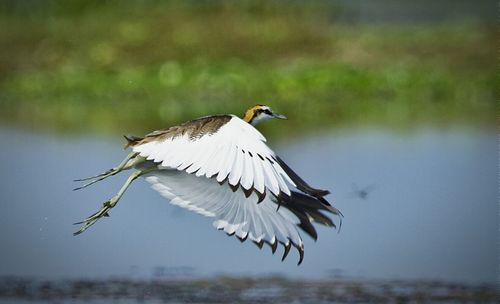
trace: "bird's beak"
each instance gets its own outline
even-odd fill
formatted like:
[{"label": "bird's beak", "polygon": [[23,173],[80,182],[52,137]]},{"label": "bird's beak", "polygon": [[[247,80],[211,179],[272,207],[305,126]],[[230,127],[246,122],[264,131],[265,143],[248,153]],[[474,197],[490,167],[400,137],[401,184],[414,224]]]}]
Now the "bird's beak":
[{"label": "bird's beak", "polygon": [[273,117],[275,118],[282,119],[287,119],[287,117],[283,115],[277,113],[273,113]]}]

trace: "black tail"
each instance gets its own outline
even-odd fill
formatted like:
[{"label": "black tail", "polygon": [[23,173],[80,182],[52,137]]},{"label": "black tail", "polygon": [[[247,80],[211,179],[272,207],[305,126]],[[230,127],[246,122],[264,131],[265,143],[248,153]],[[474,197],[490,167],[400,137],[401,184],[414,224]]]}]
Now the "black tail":
[{"label": "black tail", "polygon": [[328,195],[330,193],[328,190],[324,190],[313,188],[300,177],[280,158],[276,155],[276,160],[281,167],[282,167],[285,172],[292,180],[297,186],[297,190],[298,189],[303,192],[312,196],[318,198]]},{"label": "black tail", "polygon": [[278,198],[278,203],[282,206],[288,209],[298,217],[301,222],[297,225],[315,240],[317,240],[317,233],[312,223],[313,222],[336,228],[336,224],[326,215],[322,211],[328,212],[339,216],[340,221],[339,228],[340,229],[342,222],[342,218],[343,216],[339,210],[330,205],[328,201],[322,197],[318,198],[297,192],[292,191],[290,196],[282,195]]}]

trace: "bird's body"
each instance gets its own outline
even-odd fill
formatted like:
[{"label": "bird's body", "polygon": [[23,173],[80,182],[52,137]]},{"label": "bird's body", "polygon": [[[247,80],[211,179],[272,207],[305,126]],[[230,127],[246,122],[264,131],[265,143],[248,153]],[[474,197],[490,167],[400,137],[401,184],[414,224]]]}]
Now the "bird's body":
[{"label": "bird's body", "polygon": [[259,122],[267,119],[285,117],[274,113],[268,106],[258,105],[248,110],[243,119],[233,115],[219,115],[202,117],[171,128],[152,132],[143,137],[126,136],[128,142],[125,148],[131,148],[133,152],[118,167],[95,177],[86,186],[131,167],[136,169],[122,189],[114,198],[104,204],[101,210],[84,221],[82,228],[76,233],[81,233],[101,217],[108,215],[108,211],[113,207],[131,182],[139,176],[144,176],[153,188],[173,204],[215,219],[214,226],[230,235],[234,235],[242,241],[249,239],[261,247],[265,243],[270,245],[274,254],[278,244],[282,244],[284,248],[283,260],[293,245],[300,253],[299,265],[303,258],[304,248],[303,241],[297,229],[299,227],[316,240],[317,234],[311,222],[335,227],[334,222],[321,211],[341,215],[339,211],[328,203],[324,197],[329,191],[312,188],[306,183],[277,156],[266,144],[266,138],[253,126]]}]

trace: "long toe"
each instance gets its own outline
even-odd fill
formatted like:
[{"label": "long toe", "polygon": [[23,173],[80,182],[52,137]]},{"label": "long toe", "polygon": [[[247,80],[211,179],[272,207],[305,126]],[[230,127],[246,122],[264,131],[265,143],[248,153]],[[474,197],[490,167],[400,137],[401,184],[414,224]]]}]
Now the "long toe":
[{"label": "long toe", "polygon": [[110,169],[97,175],[84,178],[78,179],[73,180],[76,182],[82,181],[85,181],[101,177],[110,173],[113,172],[113,169]]},{"label": "long toe", "polygon": [[101,218],[104,217],[109,217],[109,213],[107,212],[113,207],[111,206],[110,205],[110,201],[108,201],[104,203],[102,208],[97,212],[91,215],[87,218],[84,220],[80,222],[74,223],[76,225],[82,225],[82,227],[76,232],[73,234],[76,235],[80,234],[83,232],[91,226]]}]

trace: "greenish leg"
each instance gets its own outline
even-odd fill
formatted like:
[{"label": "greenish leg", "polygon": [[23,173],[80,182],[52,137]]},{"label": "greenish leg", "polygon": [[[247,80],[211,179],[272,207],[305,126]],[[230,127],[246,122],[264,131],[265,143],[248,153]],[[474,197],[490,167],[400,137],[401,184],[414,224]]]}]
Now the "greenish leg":
[{"label": "greenish leg", "polygon": [[93,180],[88,183],[82,186],[78,187],[72,190],[77,190],[85,188],[106,178],[115,175],[123,170],[128,169],[126,166],[129,161],[138,155],[138,153],[134,152],[128,155],[118,166],[95,176],[79,179],[73,180],[76,181],[82,181]]},{"label": "greenish leg", "polygon": [[102,208],[97,212],[93,214],[81,222],[75,223],[75,225],[82,225],[80,229],[73,234],[76,235],[80,234],[91,226],[97,221],[101,218],[109,216],[108,211],[115,207],[118,202],[132,182],[140,176],[149,172],[156,170],[157,169],[148,169],[141,171],[136,171],[129,176],[125,183],[116,195],[109,200],[103,203]]}]

